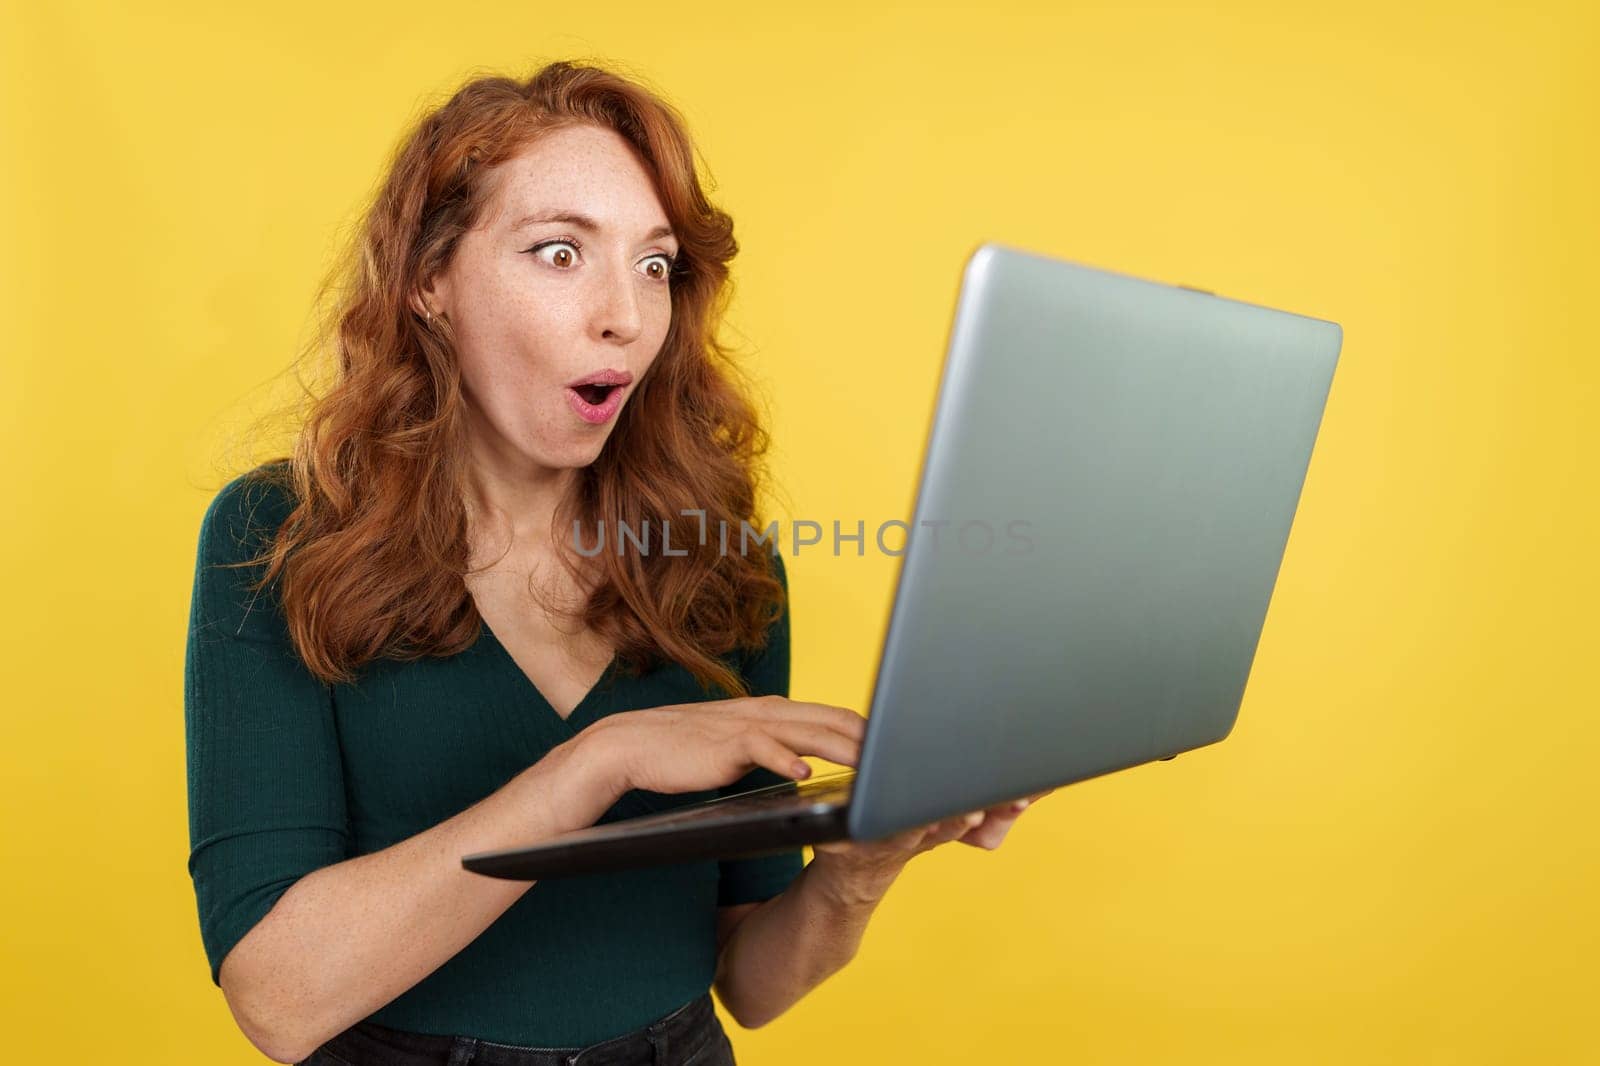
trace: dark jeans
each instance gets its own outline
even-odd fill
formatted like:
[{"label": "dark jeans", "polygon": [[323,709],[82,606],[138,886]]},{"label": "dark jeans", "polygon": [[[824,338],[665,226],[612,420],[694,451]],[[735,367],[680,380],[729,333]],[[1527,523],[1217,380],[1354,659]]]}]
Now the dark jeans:
[{"label": "dark jeans", "polygon": [[538,1048],[495,1043],[471,1037],[414,1033],[361,1022],[323,1044],[299,1066],[532,1066],[735,1066],[732,1045],[714,1010],[709,991],[680,1008],[635,1031],[588,1047]]}]

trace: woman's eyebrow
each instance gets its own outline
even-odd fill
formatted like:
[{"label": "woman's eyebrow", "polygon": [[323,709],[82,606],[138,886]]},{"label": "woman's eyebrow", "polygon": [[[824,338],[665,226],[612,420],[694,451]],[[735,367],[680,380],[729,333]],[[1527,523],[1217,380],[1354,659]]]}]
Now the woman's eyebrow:
[{"label": "woman's eyebrow", "polygon": [[[555,222],[563,222],[592,233],[599,233],[602,228],[598,222],[586,215],[574,211],[559,210],[535,213],[525,216],[515,223],[512,230],[519,230],[534,223]],[[646,234],[642,240],[649,241],[661,238],[675,236],[670,226],[662,224]]]}]

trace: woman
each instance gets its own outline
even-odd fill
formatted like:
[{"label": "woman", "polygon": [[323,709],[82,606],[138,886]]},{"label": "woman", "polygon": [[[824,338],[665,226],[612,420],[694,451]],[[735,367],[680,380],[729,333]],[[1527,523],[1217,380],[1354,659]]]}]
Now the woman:
[{"label": "woman", "polygon": [[[358,236],[330,339],[338,376],[311,407],[292,455],[235,478],[210,504],[201,533],[186,669],[192,875],[211,972],[245,1035],[274,1061],[341,1063],[733,1062],[709,989],[743,1026],[765,1025],[852,957],[871,911],[910,857],[951,838],[994,848],[1017,812],[985,811],[868,844],[823,844],[804,868],[802,852],[524,884],[464,872],[460,856],[806,774],[803,754],[855,766],[864,721],[848,709],[788,700],[789,636],[782,557],[729,550],[685,531],[751,522],[764,435],[713,337],[735,246],[729,217],[706,201],[694,174],[692,146],[675,111],[636,83],[595,67],[554,62],[523,82],[490,76],[469,82],[405,138]],[[670,550],[591,550],[618,525],[671,532]]]}]

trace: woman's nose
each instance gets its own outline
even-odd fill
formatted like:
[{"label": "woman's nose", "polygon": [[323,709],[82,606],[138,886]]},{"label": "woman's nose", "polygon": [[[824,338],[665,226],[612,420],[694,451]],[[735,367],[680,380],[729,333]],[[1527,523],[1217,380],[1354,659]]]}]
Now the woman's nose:
[{"label": "woman's nose", "polygon": [[607,272],[602,284],[602,288],[597,298],[596,315],[601,335],[630,341],[637,337],[642,328],[641,298],[634,280],[624,272],[619,276],[617,271]]}]

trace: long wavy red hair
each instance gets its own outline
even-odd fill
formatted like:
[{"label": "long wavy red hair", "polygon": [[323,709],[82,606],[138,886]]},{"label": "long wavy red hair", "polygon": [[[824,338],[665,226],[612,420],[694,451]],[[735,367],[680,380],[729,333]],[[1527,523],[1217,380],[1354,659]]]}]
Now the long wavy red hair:
[{"label": "long wavy red hair", "polygon": [[[571,530],[576,519],[589,546],[597,530],[690,525],[679,512],[702,508],[710,531],[727,522],[730,546],[724,553],[717,535],[672,539],[684,555],[608,549],[586,563],[604,568],[582,608],[581,620],[609,640],[624,672],[641,673],[669,660],[730,695],[745,695],[743,681],[722,656],[737,648],[756,648],[787,600],[769,552],[734,550],[742,522],[762,528],[754,510],[769,438],[743,388],[731,352],[714,336],[728,299],[728,263],[738,251],[730,217],[707,200],[695,173],[693,146],[678,111],[637,81],[594,65],[562,61],[546,65],[524,80],[489,75],[470,80],[404,135],[358,231],[320,291],[338,293],[309,351],[334,357],[330,385],[307,402],[291,454],[249,472],[290,490],[296,505],[254,565],[266,564],[258,588],[277,580],[289,634],[306,666],[324,682],[348,682],[371,659],[455,655],[479,639],[481,621],[464,580],[469,571],[464,398],[448,324],[418,316],[424,281],[447,266],[461,236],[474,225],[490,196],[489,172],[543,134],[581,122],[613,130],[631,144],[650,174],[681,250],[680,270],[670,281],[672,321],[662,349],[640,382],[597,460],[581,472],[578,490],[559,510],[552,530]],[[569,568],[579,566],[566,536],[553,537]]]}]

